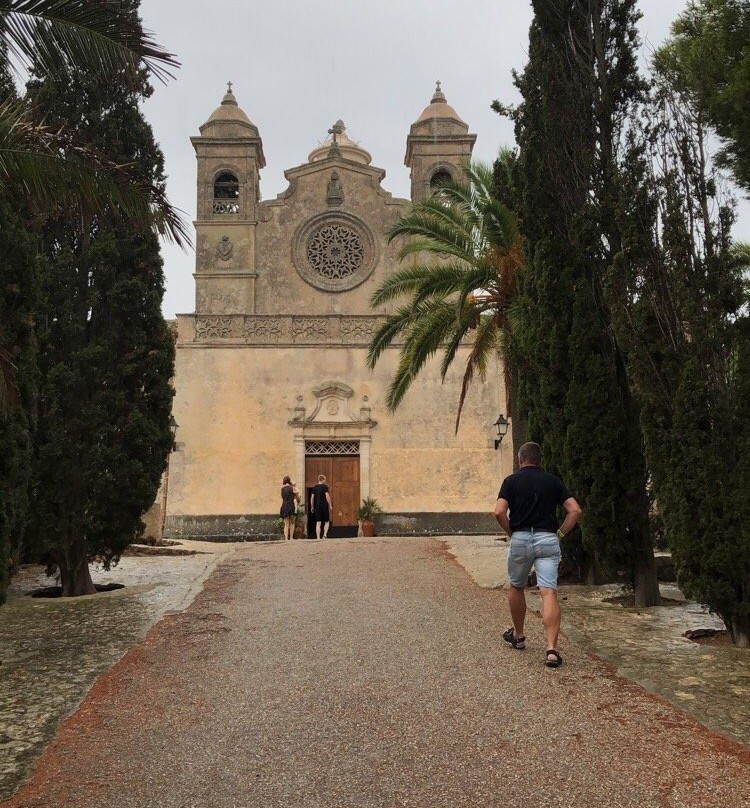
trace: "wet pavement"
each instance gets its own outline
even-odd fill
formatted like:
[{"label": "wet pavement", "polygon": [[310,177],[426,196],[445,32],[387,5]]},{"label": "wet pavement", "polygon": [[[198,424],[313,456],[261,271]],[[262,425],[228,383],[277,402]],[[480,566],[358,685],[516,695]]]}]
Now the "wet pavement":
[{"label": "wet pavement", "polygon": [[[687,630],[703,628],[724,629],[724,623],[695,602],[646,609],[628,608],[603,601],[622,592],[619,586],[591,587],[567,585],[560,588],[563,616],[563,630],[570,639],[587,651],[610,663],[617,672],[673,703],[716,732],[750,747],[750,649],[735,647],[729,644],[715,645],[699,644],[681,636]],[[489,589],[506,585],[507,545],[491,537],[452,537],[445,540],[451,551],[479,585]],[[660,584],[662,596],[684,602],[684,597],[674,584]],[[528,601],[530,608],[541,610],[539,593],[530,590]]]},{"label": "wet pavement", "polygon": [[125,558],[108,573],[93,565],[92,574],[95,583],[122,583],[126,588],[81,598],[29,598],[27,592],[56,584],[38,567],[26,568],[14,578],[7,603],[0,610],[0,781],[0,799],[10,795],[43,749],[51,740],[61,721],[75,710],[99,675],[109,669],[131,648],[143,639],[150,628],[170,611],[181,611],[189,604],[218,560],[230,548],[191,541],[184,546],[200,551],[196,555],[173,558]]}]

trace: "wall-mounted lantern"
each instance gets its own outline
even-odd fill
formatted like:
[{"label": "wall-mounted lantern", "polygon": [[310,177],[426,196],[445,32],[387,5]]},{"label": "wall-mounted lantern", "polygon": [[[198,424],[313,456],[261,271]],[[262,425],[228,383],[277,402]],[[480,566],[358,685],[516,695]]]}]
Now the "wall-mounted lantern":
[{"label": "wall-mounted lantern", "polygon": [[494,447],[496,451],[498,449],[504,437],[507,433],[509,427],[509,423],[506,419],[503,414],[500,414],[494,425],[496,428],[498,437],[494,441]]}]

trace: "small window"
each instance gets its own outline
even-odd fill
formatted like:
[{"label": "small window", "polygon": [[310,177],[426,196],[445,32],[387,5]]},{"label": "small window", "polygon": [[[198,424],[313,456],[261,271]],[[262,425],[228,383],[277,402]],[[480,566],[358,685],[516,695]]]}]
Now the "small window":
[{"label": "small window", "polygon": [[452,176],[448,170],[440,169],[430,178],[430,186],[431,190],[435,190],[441,186],[452,181]]},{"label": "small window", "polygon": [[223,214],[235,214],[239,213],[239,197],[240,193],[239,186],[239,182],[236,176],[230,172],[225,172],[218,175],[214,183],[214,196],[213,212]]}]

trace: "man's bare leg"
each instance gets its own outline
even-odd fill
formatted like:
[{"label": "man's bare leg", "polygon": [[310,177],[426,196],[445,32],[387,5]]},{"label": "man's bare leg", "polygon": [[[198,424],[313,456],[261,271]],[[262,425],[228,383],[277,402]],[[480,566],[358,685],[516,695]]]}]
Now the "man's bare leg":
[{"label": "man's bare leg", "polygon": [[323,538],[328,538],[328,533],[330,525],[330,522],[326,522],[324,526],[323,534]]},{"label": "man's bare leg", "polygon": [[561,612],[559,603],[557,590],[540,586],[540,593],[542,600],[542,614],[547,644],[546,649],[556,649],[559,635],[561,620]]},{"label": "man's bare leg", "polygon": [[316,521],[316,539],[320,540],[321,536],[321,532],[322,522],[320,522]]},{"label": "man's bare leg", "polygon": [[508,591],[508,599],[514,630],[515,638],[524,637],[524,626],[526,611],[526,605],[525,592],[523,588],[521,589],[511,586]]}]

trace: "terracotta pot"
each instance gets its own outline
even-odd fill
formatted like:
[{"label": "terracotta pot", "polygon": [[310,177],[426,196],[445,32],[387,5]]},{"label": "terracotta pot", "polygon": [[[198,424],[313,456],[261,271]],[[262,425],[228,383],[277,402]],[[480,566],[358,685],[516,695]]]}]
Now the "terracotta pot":
[{"label": "terracotta pot", "polygon": [[363,520],[361,523],[362,529],[362,535],[365,537],[373,537],[375,534],[375,525],[374,521],[367,521]]}]

